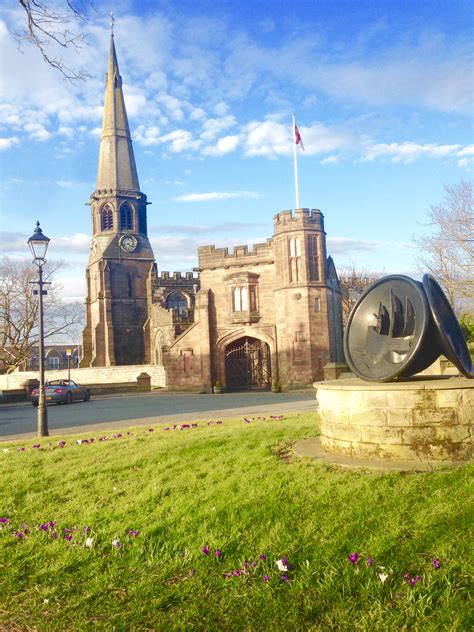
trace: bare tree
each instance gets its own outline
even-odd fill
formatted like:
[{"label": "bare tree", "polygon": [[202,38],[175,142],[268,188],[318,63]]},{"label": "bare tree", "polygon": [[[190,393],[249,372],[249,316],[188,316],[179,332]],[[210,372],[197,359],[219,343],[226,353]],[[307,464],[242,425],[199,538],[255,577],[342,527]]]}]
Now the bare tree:
[{"label": "bare tree", "polygon": [[365,290],[384,274],[362,269],[358,269],[354,266],[351,267],[343,267],[338,270],[338,276],[341,288],[342,300],[342,313],[343,325],[345,328],[351,309]]},{"label": "bare tree", "polygon": [[[36,292],[38,286],[33,282],[37,280],[37,271],[35,266],[28,262],[20,261],[4,256],[0,261],[0,373],[11,372],[20,367],[26,365],[32,348],[38,345],[38,317],[39,301]],[[83,321],[83,307],[78,303],[65,303],[60,299],[61,286],[57,284],[46,285],[48,294],[44,297],[44,320],[45,340],[67,335]],[[52,263],[48,262],[45,267],[45,281],[51,281],[55,272],[61,267],[61,263]]]},{"label": "bare tree", "polygon": [[[84,32],[76,29],[88,20],[84,10],[86,2],[79,0],[72,1],[66,0],[62,10],[45,3],[34,0],[18,0],[19,5],[25,10],[26,26],[13,33],[19,43],[27,41],[33,44],[40,52],[45,62],[60,71],[69,80],[84,80],[90,76],[83,68],[70,68],[64,61],[61,54],[55,54],[55,49],[73,49],[77,52],[87,41]],[[72,22],[77,28],[73,31],[68,28]]]},{"label": "bare tree", "polygon": [[428,226],[432,227],[432,233],[413,239],[419,251],[417,259],[420,270],[432,273],[442,285],[453,307],[458,310],[462,308],[472,308],[474,301],[474,215],[472,193],[472,182],[462,181],[458,184],[451,186],[445,185],[446,196],[440,205],[430,207],[428,213],[429,221]]}]

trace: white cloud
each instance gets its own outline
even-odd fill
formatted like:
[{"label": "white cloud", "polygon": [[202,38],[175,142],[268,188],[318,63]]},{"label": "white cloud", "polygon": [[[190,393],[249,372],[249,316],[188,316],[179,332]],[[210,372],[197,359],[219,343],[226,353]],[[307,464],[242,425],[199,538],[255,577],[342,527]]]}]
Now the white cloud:
[{"label": "white cloud", "polygon": [[220,138],[217,142],[215,146],[208,146],[203,149],[202,154],[209,156],[219,156],[234,152],[237,148],[240,142],[240,136],[227,136]]},{"label": "white cloud", "polygon": [[4,138],[0,138],[0,150],[6,150],[13,146],[14,145],[19,143],[19,141],[18,137],[14,136],[12,137]]},{"label": "white cloud", "polygon": [[183,129],[178,129],[160,138],[162,143],[169,143],[170,149],[173,153],[180,153],[187,150],[192,151],[199,149],[202,143],[200,140],[193,140],[192,134],[190,132]]},{"label": "white cloud", "polygon": [[44,126],[38,123],[29,123],[24,126],[24,131],[28,134],[30,139],[40,141],[46,141],[51,137],[51,133],[47,130],[46,130]]},{"label": "white cloud", "polygon": [[211,141],[215,139],[221,132],[236,124],[236,120],[234,116],[230,115],[227,115],[220,118],[215,118],[206,120],[203,124],[203,130],[201,134],[201,138],[206,141]]},{"label": "white cloud", "polygon": [[359,239],[344,237],[327,237],[328,250],[332,253],[340,253],[344,254],[351,251],[365,251],[363,252],[378,250],[388,247],[388,242],[371,240]]},{"label": "white cloud", "polygon": [[156,126],[153,125],[148,127],[144,125],[139,125],[136,129],[132,134],[133,140],[139,143],[144,146],[156,145],[161,142],[160,133],[160,129]]},{"label": "white cloud", "polygon": [[378,143],[368,142],[363,150],[363,160],[372,161],[379,158],[388,158],[394,162],[399,162],[410,163],[417,159],[422,157],[435,158],[446,158],[459,156],[463,149],[460,145],[452,145],[420,144],[407,141],[407,142]]},{"label": "white cloud", "polygon": [[173,201],[188,202],[198,202],[216,200],[223,200],[243,198],[258,198],[262,197],[262,194],[250,191],[237,191],[235,192],[215,192],[197,193],[193,193],[173,198]]}]

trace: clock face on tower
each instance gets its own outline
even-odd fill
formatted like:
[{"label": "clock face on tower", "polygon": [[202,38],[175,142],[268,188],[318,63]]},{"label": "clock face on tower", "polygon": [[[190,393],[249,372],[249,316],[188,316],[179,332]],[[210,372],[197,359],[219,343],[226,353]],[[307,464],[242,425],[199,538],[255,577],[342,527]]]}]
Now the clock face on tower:
[{"label": "clock face on tower", "polygon": [[133,252],[136,248],[138,243],[136,238],[132,235],[125,235],[120,238],[119,243],[120,246],[123,251],[128,252]]}]

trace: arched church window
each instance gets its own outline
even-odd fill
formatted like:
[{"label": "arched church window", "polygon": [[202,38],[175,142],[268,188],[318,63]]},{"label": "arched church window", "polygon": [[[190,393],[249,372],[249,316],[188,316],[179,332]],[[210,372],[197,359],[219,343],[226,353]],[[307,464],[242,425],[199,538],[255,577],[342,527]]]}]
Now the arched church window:
[{"label": "arched church window", "polygon": [[314,235],[309,235],[307,242],[308,259],[308,263],[309,281],[319,281],[319,273],[318,250],[317,237]]},{"label": "arched church window", "polygon": [[132,208],[127,202],[120,207],[120,230],[130,230],[133,228],[132,217]]},{"label": "arched church window", "polygon": [[299,281],[299,260],[301,252],[300,241],[299,237],[291,237],[289,240],[289,278],[290,282],[295,282]]},{"label": "arched church window", "polygon": [[113,230],[113,210],[110,205],[106,205],[102,208],[101,215],[101,230],[105,231],[106,230]]},{"label": "arched church window", "polygon": [[166,309],[173,309],[177,310],[177,311],[180,316],[184,315],[185,311],[188,307],[188,303],[185,296],[182,292],[174,292],[167,297],[166,302]]}]

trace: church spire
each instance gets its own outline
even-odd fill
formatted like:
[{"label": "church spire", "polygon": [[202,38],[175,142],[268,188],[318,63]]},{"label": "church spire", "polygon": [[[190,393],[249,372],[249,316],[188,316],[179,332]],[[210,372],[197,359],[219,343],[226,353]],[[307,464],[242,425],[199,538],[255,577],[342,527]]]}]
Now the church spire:
[{"label": "church spire", "polygon": [[126,111],[122,89],[122,80],[119,71],[114,42],[113,24],[114,20],[112,15],[109,59],[106,80],[105,102],[100,146],[97,182],[97,190],[127,191],[140,192],[139,183]]}]

